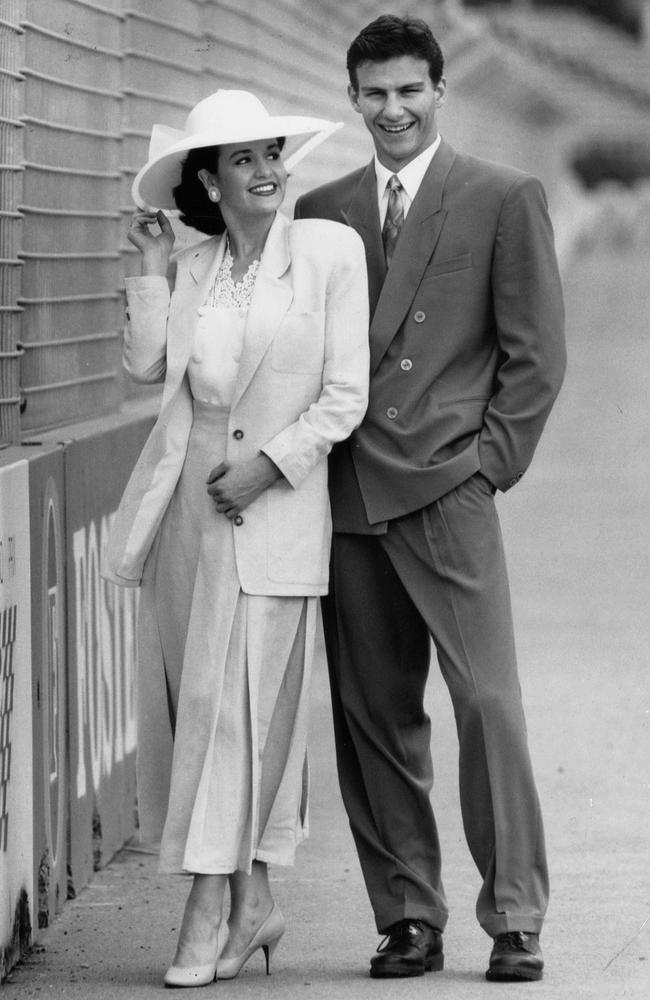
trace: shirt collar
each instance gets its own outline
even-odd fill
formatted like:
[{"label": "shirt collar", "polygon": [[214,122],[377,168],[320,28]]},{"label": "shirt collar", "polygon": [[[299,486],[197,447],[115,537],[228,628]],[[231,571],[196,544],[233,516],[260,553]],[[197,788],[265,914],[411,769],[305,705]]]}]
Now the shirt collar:
[{"label": "shirt collar", "polygon": [[[397,173],[400,182],[410,203],[414,200],[426,172],[441,142],[441,137],[439,134],[435,141]],[[381,164],[375,153],[374,163],[377,182],[378,201],[380,205],[389,179],[395,172]]]}]

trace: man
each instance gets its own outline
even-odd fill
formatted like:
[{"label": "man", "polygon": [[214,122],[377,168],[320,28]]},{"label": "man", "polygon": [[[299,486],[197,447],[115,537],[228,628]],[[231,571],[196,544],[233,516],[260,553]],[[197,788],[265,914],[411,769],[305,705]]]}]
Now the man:
[{"label": "man", "polygon": [[379,932],[387,936],[370,963],[373,977],[412,976],[443,968],[442,934],[447,918],[437,833],[429,797],[432,780],[429,720],[422,707],[432,639],[452,699],[458,731],[461,806],[467,842],[483,880],[476,907],[479,924],[494,939],[486,976],[492,980],[533,980],[543,976],[539,936],[547,904],[548,880],[542,822],[530,761],[515,656],[511,610],[502,542],[493,493],[514,486],[526,471],[563,378],[565,363],[562,296],[544,192],[537,178],[458,153],[438,134],[436,116],[446,97],[442,53],[425,22],[383,15],[364,28],[348,50],[349,96],[373,138],[376,156],[368,166],[308,194],[297,202],[296,216],[341,219],[360,232],[366,247],[371,299],[371,381],[369,409],[360,429],[330,457],[330,486],[334,525],[330,593],[324,611],[341,788]]}]

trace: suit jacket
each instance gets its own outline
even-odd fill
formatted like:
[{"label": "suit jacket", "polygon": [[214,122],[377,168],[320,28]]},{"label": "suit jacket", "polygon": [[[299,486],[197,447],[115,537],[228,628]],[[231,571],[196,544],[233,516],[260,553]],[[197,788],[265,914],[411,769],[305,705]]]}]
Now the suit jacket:
[{"label": "suit jacket", "polygon": [[378,214],[375,173],[373,163],[298,199],[296,218],[319,217],[345,222],[358,231],[364,241],[369,274],[371,377],[368,411],[362,424],[346,444],[337,447],[330,458],[330,490],[335,531],[383,531],[386,521],[427,505],[479,470],[498,488],[505,491],[520,479],[530,462],[565,372],[562,294],[545,195],[539,180],[520,171],[459,154],[443,139],[409,211],[388,272],[385,267]]},{"label": "suit jacket", "polygon": [[[312,595],[326,592],[331,526],[327,489],[327,456],[334,442],[345,438],[361,420],[367,404],[368,368],[368,301],[366,269],[361,239],[346,226],[318,220],[293,222],[278,214],[268,235],[247,318],[242,356],[229,418],[227,460],[244,460],[264,450],[284,475],[243,512],[243,525],[234,528],[236,556],[242,588],[246,593],[272,595]],[[127,279],[129,320],[124,341],[124,366],[137,381],[164,381],[160,414],[128,483],[113,523],[102,574],[120,585],[138,586],[148,555],[183,466],[192,420],[192,398],[186,373],[198,316],[224,252],[225,237],[211,239],[180,253],[172,296],[165,278],[151,277]],[[212,465],[206,455],[206,477]]]}]

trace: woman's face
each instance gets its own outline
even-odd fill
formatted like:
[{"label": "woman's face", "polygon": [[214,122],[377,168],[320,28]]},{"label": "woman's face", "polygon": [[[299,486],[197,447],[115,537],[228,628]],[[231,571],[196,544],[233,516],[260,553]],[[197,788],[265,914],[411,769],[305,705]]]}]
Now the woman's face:
[{"label": "woman's face", "polygon": [[253,216],[274,213],[282,203],[286,188],[287,174],[281,159],[281,151],[278,141],[265,139],[242,143],[220,145],[216,173],[212,175],[221,195],[220,210],[238,215]]}]

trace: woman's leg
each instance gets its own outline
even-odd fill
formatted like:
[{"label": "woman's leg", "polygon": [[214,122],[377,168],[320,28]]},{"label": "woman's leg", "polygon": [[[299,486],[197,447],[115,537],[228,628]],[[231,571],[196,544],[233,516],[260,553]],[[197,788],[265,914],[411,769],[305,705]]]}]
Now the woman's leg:
[{"label": "woman's leg", "polygon": [[186,904],[173,966],[184,968],[205,965],[216,960],[217,950],[217,939],[228,875],[195,874],[192,886]]},{"label": "woman's leg", "polygon": [[231,904],[228,922],[229,936],[221,957],[233,958],[243,954],[256,932],[271,912],[274,903],[269,884],[267,864],[253,860],[250,875],[241,871],[234,872],[229,877]]}]

